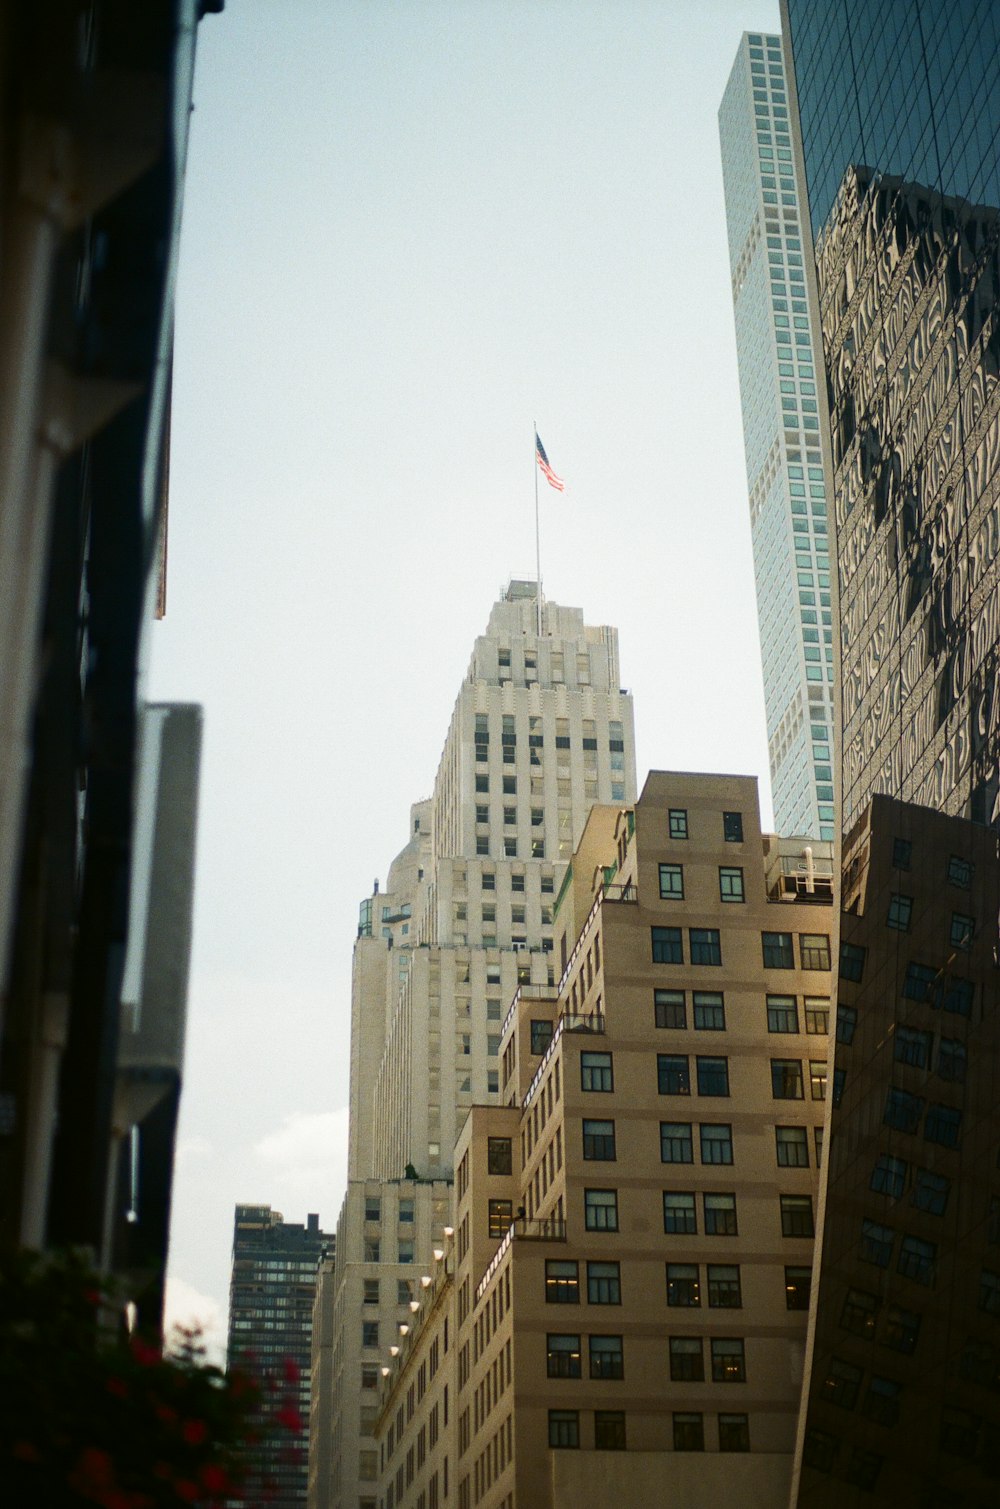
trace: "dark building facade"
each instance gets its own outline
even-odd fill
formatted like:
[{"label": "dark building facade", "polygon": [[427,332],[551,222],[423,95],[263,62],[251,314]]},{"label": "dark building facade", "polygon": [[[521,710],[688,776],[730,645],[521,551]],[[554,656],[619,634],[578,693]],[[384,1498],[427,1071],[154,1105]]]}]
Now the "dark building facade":
[{"label": "dark building facade", "polygon": [[320,1230],[318,1215],[310,1214],[305,1225],[285,1222],[281,1214],[266,1205],[237,1205],[235,1212],[228,1346],[229,1367],[236,1364],[264,1384],[261,1408],[252,1424],[265,1433],[263,1446],[253,1460],[242,1501],[249,1508],[265,1501],[276,1509],[292,1509],[307,1502],[308,1462],[305,1435],[296,1443],[285,1428],[271,1438],[275,1409],[294,1407],[304,1432],[309,1431],[313,1306],[320,1263],[333,1255],[335,1237]]},{"label": "dark building facade", "polygon": [[1000,670],[1000,11],[986,0],[782,0],[784,40],[793,62],[804,178],[815,254],[814,311],[822,345],[829,423],[825,461],[834,509],[837,568],[839,788],[843,897],[838,1027],[819,1271],[793,1502],[803,1506],[892,1504],[977,1509],[996,1502],[1000,1451],[1000,1331],[991,1286],[996,1280],[1000,1071],[996,1042]]}]

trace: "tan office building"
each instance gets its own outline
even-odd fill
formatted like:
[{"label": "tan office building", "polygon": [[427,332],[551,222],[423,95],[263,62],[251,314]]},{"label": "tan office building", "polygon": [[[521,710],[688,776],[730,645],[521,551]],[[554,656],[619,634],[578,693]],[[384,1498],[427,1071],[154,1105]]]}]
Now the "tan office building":
[{"label": "tan office building", "polygon": [[[606,1505],[617,1498],[700,1509],[730,1490],[775,1509],[787,1500],[802,1375],[826,1082],[832,906],[829,845],[804,849],[761,834],[754,779],[655,773],[635,806],[593,811],[558,895],[555,923],[561,978],[556,988],[526,987],[518,993],[501,1035],[501,1105],[473,1108],[455,1148],[455,1235],[430,1275],[436,1303],[382,1362],[387,1371],[379,1425],[379,1509],[424,1509],[457,1501],[458,1509]],[[436,1389],[449,1388],[448,1430],[429,1442],[430,1382],[419,1370],[437,1341]]]}]

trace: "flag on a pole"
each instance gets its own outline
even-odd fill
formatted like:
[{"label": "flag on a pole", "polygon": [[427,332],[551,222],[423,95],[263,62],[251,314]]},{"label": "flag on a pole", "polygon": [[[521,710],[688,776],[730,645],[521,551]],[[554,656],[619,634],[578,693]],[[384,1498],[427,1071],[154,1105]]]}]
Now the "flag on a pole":
[{"label": "flag on a pole", "polygon": [[551,487],[561,492],[565,491],[565,482],[555,473],[550,464],[541,441],[536,431],[535,437],[536,447],[536,457],[538,465]]}]

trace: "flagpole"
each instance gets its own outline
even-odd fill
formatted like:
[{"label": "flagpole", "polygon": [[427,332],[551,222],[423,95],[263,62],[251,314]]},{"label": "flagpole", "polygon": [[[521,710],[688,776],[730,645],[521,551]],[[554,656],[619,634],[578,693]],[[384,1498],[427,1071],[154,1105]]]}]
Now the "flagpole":
[{"label": "flagpole", "polygon": [[533,422],[534,441],[532,458],[533,462],[535,505],[536,546],[537,590],[537,633],[540,639],[542,635],[542,584],[540,557],[539,503],[538,494],[538,449],[537,425]]}]

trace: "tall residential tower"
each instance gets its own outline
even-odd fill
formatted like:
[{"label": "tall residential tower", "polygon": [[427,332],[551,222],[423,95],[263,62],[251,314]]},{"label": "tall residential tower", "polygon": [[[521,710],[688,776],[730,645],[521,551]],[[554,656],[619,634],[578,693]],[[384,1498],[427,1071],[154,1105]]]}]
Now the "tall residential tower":
[{"label": "tall residential tower", "polygon": [[806,299],[799,194],[794,179],[786,75],[779,36],[744,34],[721,106],[719,119],[765,698],[770,771],[777,831],[833,839],[833,650],[826,492],[823,478],[813,340]]}]

